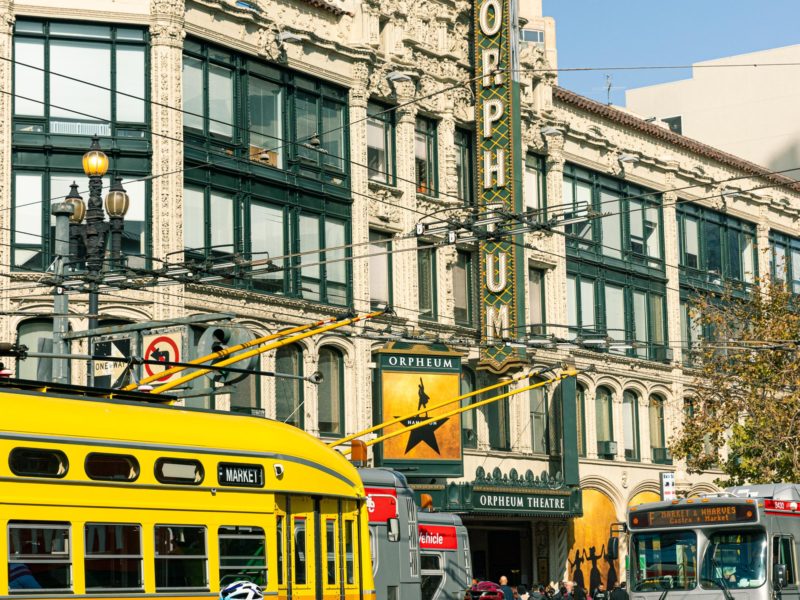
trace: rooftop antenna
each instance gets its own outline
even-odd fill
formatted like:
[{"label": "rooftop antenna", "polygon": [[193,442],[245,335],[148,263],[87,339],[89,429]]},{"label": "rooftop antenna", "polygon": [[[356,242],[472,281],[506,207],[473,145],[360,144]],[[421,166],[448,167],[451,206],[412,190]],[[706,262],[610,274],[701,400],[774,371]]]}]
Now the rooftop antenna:
[{"label": "rooftop antenna", "polygon": [[612,75],[610,74],[606,74],[606,83],[607,101],[607,105],[611,105],[612,104],[611,100],[612,82]]}]

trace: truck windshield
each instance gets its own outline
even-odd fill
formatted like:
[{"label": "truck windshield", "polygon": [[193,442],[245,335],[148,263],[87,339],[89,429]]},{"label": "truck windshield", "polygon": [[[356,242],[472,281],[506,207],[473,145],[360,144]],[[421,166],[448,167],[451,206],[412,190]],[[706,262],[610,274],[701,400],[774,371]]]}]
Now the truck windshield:
[{"label": "truck windshield", "polygon": [[632,587],[634,591],[648,591],[678,589],[687,590],[696,588],[697,558],[697,534],[689,529],[681,531],[645,532],[635,534],[632,539]]},{"label": "truck windshield", "polygon": [[764,531],[753,530],[734,532],[717,532],[710,535],[708,545],[705,552],[701,572],[701,586],[705,589],[719,589],[720,584],[729,589],[750,589],[759,587],[766,582],[766,564],[767,542]]}]

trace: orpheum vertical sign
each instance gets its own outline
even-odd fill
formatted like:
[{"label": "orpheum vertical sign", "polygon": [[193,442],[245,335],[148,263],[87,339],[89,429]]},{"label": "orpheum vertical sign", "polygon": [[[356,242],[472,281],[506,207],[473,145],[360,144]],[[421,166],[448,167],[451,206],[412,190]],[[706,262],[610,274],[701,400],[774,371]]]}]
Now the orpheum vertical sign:
[{"label": "orpheum vertical sign", "polygon": [[[480,207],[484,213],[494,207],[518,214],[521,204],[519,175],[521,171],[520,150],[519,97],[513,69],[517,41],[517,30],[513,22],[512,0],[476,0],[475,17],[476,118],[477,122],[477,166]],[[524,361],[518,351],[503,344],[501,339],[516,337],[519,332],[517,318],[521,313],[517,291],[518,246],[511,237],[482,241],[480,263],[481,314],[483,339],[480,368],[500,374]]]}]

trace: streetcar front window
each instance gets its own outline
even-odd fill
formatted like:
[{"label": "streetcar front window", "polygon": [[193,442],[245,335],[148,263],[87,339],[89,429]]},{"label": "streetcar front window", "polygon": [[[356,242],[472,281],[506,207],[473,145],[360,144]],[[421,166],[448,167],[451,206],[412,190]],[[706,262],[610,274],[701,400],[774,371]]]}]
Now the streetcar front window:
[{"label": "streetcar front window", "polygon": [[697,574],[697,534],[692,531],[665,531],[667,532],[637,533],[632,537],[632,590],[639,592],[672,589],[690,590],[696,588]]},{"label": "streetcar front window", "polygon": [[754,530],[748,531],[727,532],[723,531],[711,534],[704,556],[701,572],[700,583],[704,589],[719,589],[723,587],[730,589],[750,589],[760,587],[766,580],[767,539],[763,531]]}]

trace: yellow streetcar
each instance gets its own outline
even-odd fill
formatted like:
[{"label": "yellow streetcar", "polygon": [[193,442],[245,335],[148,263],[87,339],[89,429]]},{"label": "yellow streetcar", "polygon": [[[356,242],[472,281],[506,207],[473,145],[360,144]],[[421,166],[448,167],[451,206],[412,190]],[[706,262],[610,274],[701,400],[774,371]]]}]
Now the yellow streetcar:
[{"label": "yellow streetcar", "polygon": [[263,586],[265,596],[298,599],[372,600],[375,596],[369,556],[368,519],[364,489],[357,471],[344,457],[297,428],[260,418],[153,404],[153,395],[115,392],[112,400],[95,390],[70,386],[52,387],[12,380],[0,383],[0,546],[8,565],[0,570],[0,596],[4,598],[206,598],[216,596],[221,586],[243,578]]}]

